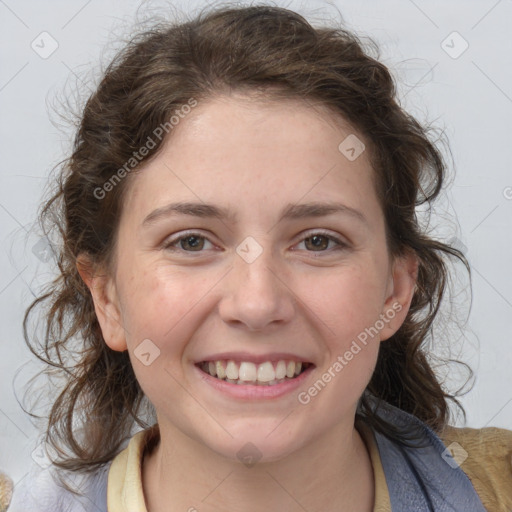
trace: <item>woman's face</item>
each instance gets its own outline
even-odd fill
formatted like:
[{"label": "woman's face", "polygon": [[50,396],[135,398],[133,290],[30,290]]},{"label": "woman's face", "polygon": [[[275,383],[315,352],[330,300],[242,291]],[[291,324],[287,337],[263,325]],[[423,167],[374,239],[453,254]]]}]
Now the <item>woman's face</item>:
[{"label": "woman's face", "polygon": [[383,214],[376,195],[370,162],[349,126],[340,122],[338,126],[300,101],[263,104],[243,96],[218,97],[198,106],[176,125],[161,152],[132,180],[123,205],[115,257],[115,275],[96,286],[95,301],[105,339],[116,350],[128,349],[138,381],[155,407],[162,432],[172,429],[226,457],[256,456],[276,460],[343,426],[352,429],[357,402],[371,378],[381,340],[388,338],[404,319],[413,285],[413,265],[404,261],[392,262],[387,251]]}]

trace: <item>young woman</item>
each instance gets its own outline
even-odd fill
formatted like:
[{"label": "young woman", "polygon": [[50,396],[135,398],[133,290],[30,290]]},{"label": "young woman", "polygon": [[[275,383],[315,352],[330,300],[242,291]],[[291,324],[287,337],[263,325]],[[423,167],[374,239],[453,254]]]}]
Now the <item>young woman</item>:
[{"label": "young woman", "polygon": [[63,167],[59,188],[41,213],[47,229],[60,233],[59,277],[26,314],[47,303],[44,346],[32,348],[65,382],[49,416],[47,442],[53,453],[53,467],[32,475],[14,492],[13,510],[96,510],[113,512],[240,511],[509,511],[512,507],[512,432],[491,428],[479,430],[450,428],[448,401],[456,399],[438,383],[424,347],[445,290],[449,257],[466,262],[461,252],[423,234],[416,216],[417,205],[431,205],[443,186],[444,162],[422,127],[398,106],[392,79],[386,67],[366,54],[355,35],[338,28],[314,28],[297,14],[274,6],[214,9],[185,24],[156,28],[135,38],[111,64],[85,107],[72,154]]}]

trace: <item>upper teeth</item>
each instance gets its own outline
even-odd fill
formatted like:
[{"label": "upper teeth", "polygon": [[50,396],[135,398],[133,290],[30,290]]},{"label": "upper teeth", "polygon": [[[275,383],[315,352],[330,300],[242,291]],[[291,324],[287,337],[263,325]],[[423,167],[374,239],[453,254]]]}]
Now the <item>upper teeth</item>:
[{"label": "upper teeth", "polygon": [[276,363],[267,361],[257,365],[254,363],[245,361],[238,363],[233,360],[216,360],[202,363],[202,368],[213,376],[222,379],[226,379],[232,381],[262,383],[273,383],[286,377],[291,378],[300,374],[302,367],[302,362],[280,360]]}]

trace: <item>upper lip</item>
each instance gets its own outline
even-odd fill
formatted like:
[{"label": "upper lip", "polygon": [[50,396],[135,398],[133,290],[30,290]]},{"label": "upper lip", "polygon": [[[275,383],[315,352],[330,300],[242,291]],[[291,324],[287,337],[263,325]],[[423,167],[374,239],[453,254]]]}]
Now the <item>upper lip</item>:
[{"label": "upper lip", "polygon": [[253,354],[248,352],[223,352],[205,356],[195,361],[195,364],[208,361],[232,360],[236,362],[251,362],[255,364],[265,363],[266,361],[277,362],[281,360],[288,361],[292,361],[306,363],[311,363],[311,359],[294,354],[281,352],[280,353]]}]

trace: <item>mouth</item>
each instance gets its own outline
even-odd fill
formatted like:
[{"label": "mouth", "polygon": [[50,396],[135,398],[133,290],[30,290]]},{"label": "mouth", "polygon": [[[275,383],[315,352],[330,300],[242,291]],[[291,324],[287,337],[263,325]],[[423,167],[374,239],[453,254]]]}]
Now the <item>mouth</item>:
[{"label": "mouth", "polygon": [[264,386],[274,386],[296,379],[310,368],[314,367],[314,363],[290,360],[266,361],[258,364],[248,361],[236,361],[231,359],[229,360],[203,361],[195,364],[201,371],[218,380],[237,385]]}]

